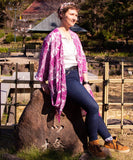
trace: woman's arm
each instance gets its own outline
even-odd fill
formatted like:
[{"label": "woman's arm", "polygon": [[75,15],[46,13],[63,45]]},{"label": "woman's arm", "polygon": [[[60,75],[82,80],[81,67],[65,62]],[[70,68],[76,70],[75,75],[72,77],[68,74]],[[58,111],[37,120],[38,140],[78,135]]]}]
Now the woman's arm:
[{"label": "woman's arm", "polygon": [[44,81],[48,80],[49,69],[50,61],[50,57],[51,51],[50,53],[51,49],[51,37],[48,35],[44,40],[41,51],[39,61],[39,65],[37,73],[35,77],[36,79],[40,81]]},{"label": "woman's arm", "polygon": [[45,82],[42,81],[41,83],[41,87],[43,91],[47,94],[50,94],[50,92],[47,81]]},{"label": "woman's arm", "polygon": [[89,84],[88,76],[88,72],[84,72],[86,73],[83,73],[83,84],[87,91],[90,93],[91,89],[91,88]]}]

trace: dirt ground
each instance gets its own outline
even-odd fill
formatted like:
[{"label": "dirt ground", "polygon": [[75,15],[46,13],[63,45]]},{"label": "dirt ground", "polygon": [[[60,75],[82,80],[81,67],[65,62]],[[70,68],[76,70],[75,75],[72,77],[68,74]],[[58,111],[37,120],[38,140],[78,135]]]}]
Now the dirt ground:
[{"label": "dirt ground", "polygon": [[[133,160],[133,128],[125,130],[124,131],[123,135],[121,135],[120,129],[111,129],[110,131],[112,135],[117,135],[119,141],[125,145],[129,146],[130,148],[130,152],[125,154],[119,153],[112,153],[113,160]],[[21,53],[19,54],[15,54],[17,53],[13,54],[12,53],[12,57],[6,59],[6,63],[11,63],[26,64],[30,62],[33,62],[38,63],[38,59],[35,58],[29,54],[29,56],[28,57],[24,57]],[[120,87],[122,86],[117,86],[119,85],[115,84],[110,88],[112,88],[110,93],[109,100],[112,102],[120,102],[120,94],[117,93],[120,92]],[[133,85],[129,84],[125,87],[126,92],[125,94],[126,102],[132,102],[133,104],[133,97],[132,99],[133,92]],[[133,121],[133,106],[130,106],[125,109],[126,110],[130,109],[129,110],[129,112],[127,112],[124,118],[126,118],[132,121]],[[94,93],[95,98],[97,102],[101,102],[102,100],[102,92],[98,92],[100,93]],[[117,117],[116,116],[113,111],[109,113],[110,118],[116,118],[120,118],[119,116]],[[112,111],[114,109],[115,111],[115,107],[116,106],[112,107]],[[101,145],[103,142],[101,139],[100,141]],[[0,63],[5,63],[4,61],[1,61]]]},{"label": "dirt ground", "polygon": [[0,63],[6,63],[4,62],[8,63],[12,63],[17,64],[15,63],[22,64],[28,64],[29,62],[33,63],[31,62],[35,63],[33,62],[38,62],[39,59],[38,58],[34,58],[34,55],[31,53],[27,53],[27,57],[26,55],[25,57],[23,53],[11,53],[10,57],[4,58],[0,58]]}]

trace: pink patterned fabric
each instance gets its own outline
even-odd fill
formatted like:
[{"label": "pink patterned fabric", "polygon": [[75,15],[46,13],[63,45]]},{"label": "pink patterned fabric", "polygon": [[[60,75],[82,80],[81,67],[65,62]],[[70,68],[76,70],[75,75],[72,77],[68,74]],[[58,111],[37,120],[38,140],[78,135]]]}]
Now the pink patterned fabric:
[{"label": "pink patterned fabric", "polygon": [[[55,106],[59,116],[60,117],[62,111],[65,105],[67,92],[66,88],[66,84],[65,69],[63,55],[63,47],[61,39],[61,34],[58,28],[57,28],[53,30],[44,40],[42,48],[40,55],[39,66],[38,71],[36,75],[36,79],[40,81],[44,81],[44,82],[48,80],[48,85],[50,90],[51,96],[51,101],[53,106]],[[85,55],[83,51],[81,43],[77,34],[74,32],[70,30],[70,33],[77,50],[77,56],[78,68],[80,80],[81,84],[83,80],[83,73],[87,72],[86,59]]]}]

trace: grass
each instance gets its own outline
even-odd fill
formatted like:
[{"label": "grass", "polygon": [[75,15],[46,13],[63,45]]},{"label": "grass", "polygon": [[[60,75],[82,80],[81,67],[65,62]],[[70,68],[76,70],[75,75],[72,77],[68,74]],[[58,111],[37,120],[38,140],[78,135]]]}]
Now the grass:
[{"label": "grass", "polygon": [[6,124],[8,116],[8,114],[7,113],[3,113],[1,124]]},{"label": "grass", "polygon": [[42,151],[34,147],[33,147],[29,149],[26,149],[18,153],[17,152],[17,156],[23,159],[30,160],[45,160],[43,159],[48,160],[77,160],[79,159],[79,155],[78,155],[74,157],[72,157],[71,153],[66,151],[66,152],[58,150],[50,150]]},{"label": "grass", "polygon": [[[27,148],[17,152],[16,151],[12,145],[12,147],[10,146],[12,148],[1,148],[0,151],[0,160],[4,160],[2,155],[7,154],[7,153],[10,154],[15,155],[15,156],[25,160],[45,160],[43,159],[48,160],[78,160],[80,155],[80,154],[75,156],[71,156],[73,155],[69,152],[67,151],[54,150],[50,149],[45,151],[39,150],[39,149],[35,147]],[[5,137],[8,138],[10,137]]]},{"label": "grass", "polygon": [[125,52],[114,52],[116,53],[108,52],[101,52],[97,53],[95,52],[91,52],[89,53],[85,53],[87,57],[88,56],[95,56],[99,57],[97,56],[102,57],[130,57],[131,55],[131,53]]},{"label": "grass", "polygon": [[[79,160],[79,158],[81,155],[82,154],[78,154],[74,156],[72,156],[71,152],[58,150],[54,150],[50,149],[45,151],[42,151],[38,149],[35,147],[30,147],[32,148],[28,148],[18,152],[18,153],[13,154],[17,156],[16,157],[20,158],[24,160]],[[105,159],[107,160],[116,160],[113,158],[108,157],[108,158]],[[1,159],[0,160],[5,160],[4,159],[2,159],[2,157],[1,150],[0,153],[0,157]],[[89,159],[92,160],[98,160],[95,158],[91,158],[93,159]]]}]

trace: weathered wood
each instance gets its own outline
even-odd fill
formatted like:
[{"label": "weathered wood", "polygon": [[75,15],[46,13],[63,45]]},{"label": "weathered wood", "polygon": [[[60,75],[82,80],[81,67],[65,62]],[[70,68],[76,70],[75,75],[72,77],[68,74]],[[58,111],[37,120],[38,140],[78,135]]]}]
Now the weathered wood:
[{"label": "weathered wood", "polygon": [[122,69],[121,80],[122,78],[121,87],[121,132],[123,135],[123,111],[124,103],[123,105],[124,101],[124,64],[122,61],[122,63],[121,66],[122,64],[121,71]]},{"label": "weathered wood", "polygon": [[103,80],[103,105],[102,112],[102,116],[106,125],[107,125],[107,117],[108,111],[107,113],[108,109],[108,97],[109,91],[108,93],[109,83],[109,63],[107,62],[105,62],[105,70],[103,78],[104,82]]},{"label": "weathered wood", "polygon": [[15,90],[15,117],[14,115],[15,121],[15,125],[17,122],[17,114],[16,116],[17,112],[17,88],[18,82],[17,84],[18,78],[18,63],[16,63],[16,77]]}]

